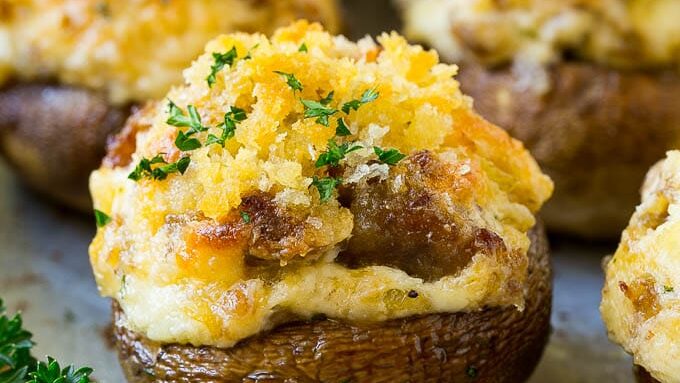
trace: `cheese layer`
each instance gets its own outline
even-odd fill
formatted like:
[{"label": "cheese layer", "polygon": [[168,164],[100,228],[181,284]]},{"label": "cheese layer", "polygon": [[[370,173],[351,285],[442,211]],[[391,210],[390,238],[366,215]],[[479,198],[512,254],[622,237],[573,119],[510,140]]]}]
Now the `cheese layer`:
[{"label": "cheese layer", "polygon": [[57,80],[66,84],[88,87],[106,92],[113,103],[139,102],[162,97],[173,85],[181,83],[181,73],[202,51],[205,44],[217,34],[237,31],[271,33],[277,27],[287,24],[300,17],[321,21],[332,31],[337,31],[339,14],[335,0],[128,0],[124,1],[104,0],[0,0],[0,85],[11,79],[26,81],[39,80]]},{"label": "cheese layer", "polygon": [[[130,144],[131,159],[115,150],[90,179],[95,208],[108,214],[112,221],[99,229],[89,251],[100,292],[117,300],[125,312],[129,327],[157,341],[226,346],[286,321],[319,315],[350,321],[371,322],[419,314],[478,309],[487,305],[523,305],[527,270],[528,231],[534,224],[534,214],[553,191],[551,182],[520,143],[473,112],[470,99],[459,92],[455,66],[440,64],[436,52],[409,45],[399,34],[382,34],[377,43],[368,38],[356,43],[329,34],[318,25],[299,22],[276,32],[271,39],[259,34],[234,34],[217,37],[185,73],[185,85],[172,90],[165,99],[140,111],[129,122],[121,142]],[[189,107],[195,108],[207,130],[192,135],[204,144],[209,135],[222,136],[221,124],[233,106],[246,113],[224,145],[214,144],[183,153],[174,144],[181,128],[168,124],[170,99],[187,115]],[[144,178],[136,182],[127,177],[138,164],[159,154],[170,164],[185,156],[192,159],[184,174],[173,173],[163,180]],[[317,165],[331,138],[339,145],[361,146],[341,159],[337,167]],[[215,64],[214,53],[225,54],[235,48],[237,59],[217,72],[211,87],[206,80]],[[326,121],[308,115],[302,100],[314,101],[336,111]],[[342,186],[330,188],[328,200],[322,197],[315,179],[340,178]],[[374,148],[395,149],[407,156],[399,161],[380,161]],[[432,268],[410,270],[409,258],[422,256],[421,263]],[[352,108],[342,108],[367,94],[378,94]],[[350,135],[336,134],[341,118]]]},{"label": "cheese layer", "polygon": [[621,345],[634,356],[634,362],[648,370],[658,380],[668,383],[680,383],[680,152],[673,151],[650,171],[642,191],[642,200],[623,235],[618,250],[606,266],[606,282],[602,295],[601,312],[611,339]]}]

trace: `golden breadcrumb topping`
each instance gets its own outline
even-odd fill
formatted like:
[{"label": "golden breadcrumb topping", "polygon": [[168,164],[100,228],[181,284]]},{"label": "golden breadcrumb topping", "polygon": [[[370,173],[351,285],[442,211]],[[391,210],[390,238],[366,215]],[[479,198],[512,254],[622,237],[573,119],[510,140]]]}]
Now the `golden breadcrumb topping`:
[{"label": "golden breadcrumb topping", "polygon": [[440,64],[436,53],[411,45],[395,33],[354,43],[326,32],[318,25],[301,22],[277,31],[271,39],[259,34],[222,35],[207,44],[206,51],[184,74],[186,83],[133,117],[112,147],[103,167],[92,174],[91,188],[96,207],[105,218],[89,251],[101,293],[120,302],[131,328],[159,341],[224,346],[287,321],[320,315],[351,321],[378,321],[417,314],[478,309],[486,305],[523,305],[529,241],[527,233],[534,224],[534,214],[552,192],[552,184],[521,144],[475,114],[454,77],[457,67]]},{"label": "golden breadcrumb topping", "polygon": [[10,79],[59,81],[65,83],[105,91],[114,103],[136,102],[163,97],[170,87],[181,82],[181,73],[202,50],[205,44],[217,34],[237,31],[271,33],[276,27],[288,24],[300,17],[321,21],[332,31],[338,30],[339,14],[335,0],[130,0],[124,1],[102,0],[0,0],[0,85]]},{"label": "golden breadcrumb topping", "polygon": [[[616,68],[680,68],[680,1],[676,0],[475,0],[395,0],[403,9],[406,35],[412,39],[425,42],[438,49],[445,59],[454,62],[475,62],[491,67],[510,64],[521,81],[528,83],[545,82],[545,66],[567,59],[581,59]],[[539,84],[537,88],[547,88],[546,84]]]},{"label": "golden breadcrumb topping", "polygon": [[642,200],[623,235],[618,250],[606,266],[606,279],[601,306],[601,312],[611,339],[621,345],[634,356],[635,363],[645,368],[657,379],[663,382],[680,383],[680,151],[668,152],[668,157],[651,169],[642,190]]}]

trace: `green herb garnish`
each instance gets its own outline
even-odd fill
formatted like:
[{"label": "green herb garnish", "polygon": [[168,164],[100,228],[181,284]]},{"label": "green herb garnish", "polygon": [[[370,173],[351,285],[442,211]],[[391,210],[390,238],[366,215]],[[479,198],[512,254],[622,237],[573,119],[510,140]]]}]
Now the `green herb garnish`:
[{"label": "green herb garnish", "polygon": [[26,383],[90,383],[89,375],[94,371],[88,367],[83,367],[76,370],[72,365],[62,369],[57,361],[50,357],[48,357],[47,363],[41,361],[38,365],[36,371],[29,373],[30,379]]},{"label": "green herb garnish", "polygon": [[191,137],[195,134],[201,132],[208,130],[208,127],[203,126],[202,124],[200,115],[197,110],[193,105],[187,105],[188,117],[174,102],[169,101],[168,108],[169,117],[166,122],[166,123],[172,126],[179,127],[189,127],[190,129],[185,132],[180,130],[175,140],[176,147],[183,151],[194,151],[202,146],[199,140]]},{"label": "green herb garnish", "polygon": [[96,226],[99,228],[106,226],[111,221],[111,217],[105,213],[99,210],[95,209],[94,211]]},{"label": "green herb garnish", "polygon": [[32,334],[24,329],[21,315],[17,314],[10,318],[6,314],[4,305],[2,299],[0,299],[0,382],[22,382],[27,373],[35,368],[36,361],[30,354],[30,350],[34,343],[32,340]]},{"label": "green herb garnish", "polygon": [[342,106],[342,110],[345,114],[349,114],[351,110],[357,111],[362,105],[374,101],[380,96],[376,89],[369,89],[364,92],[360,99],[356,99],[346,103]]},{"label": "green herb garnish", "polygon": [[160,154],[151,159],[143,158],[133,171],[129,174],[128,178],[135,181],[138,181],[144,178],[156,180],[163,180],[167,178],[169,174],[176,173],[184,174],[190,163],[191,159],[187,156],[183,157],[175,163],[167,163]]},{"label": "green herb garnish", "polygon": [[323,98],[318,102],[325,106],[329,105],[333,100],[334,96],[334,91],[330,91],[327,95],[327,96]]},{"label": "green herb garnish", "polygon": [[245,120],[247,117],[245,110],[232,106],[229,112],[225,113],[224,118],[224,122],[217,126],[222,129],[222,134],[218,137],[209,133],[205,145],[218,144],[224,147],[227,140],[233,138],[236,130],[237,124]]},{"label": "green herb garnish", "polygon": [[303,87],[300,81],[296,78],[294,74],[282,72],[280,71],[275,71],[273,72],[284,77],[288,86],[295,92],[296,91],[302,91]]},{"label": "green herb garnish", "polygon": [[357,150],[362,148],[362,146],[356,145],[353,146],[349,143],[345,143],[338,145],[334,139],[330,139],[328,142],[326,151],[320,154],[315,164],[316,167],[319,168],[327,165],[330,166],[338,166],[341,160],[345,158],[346,154]]},{"label": "green herb garnish", "polygon": [[466,375],[470,378],[475,379],[478,375],[478,370],[476,367],[472,366],[468,366],[468,367],[466,370]]},{"label": "green herb garnish", "polygon": [[243,211],[241,211],[240,214],[243,221],[247,224],[251,222],[251,218],[249,214],[247,212]]},{"label": "green herb garnish", "polygon": [[401,153],[396,149],[384,150],[378,147],[374,147],[374,151],[378,158],[380,162],[390,165],[395,165],[404,158],[407,156]]},{"label": "green herb garnish", "polygon": [[336,135],[341,137],[346,136],[348,136],[352,134],[345,122],[343,118],[338,118],[337,120]]},{"label": "green herb garnish", "polygon": [[668,293],[674,292],[674,288],[675,287],[671,286],[666,285],[665,287],[664,285],[664,291]]},{"label": "green herb garnish", "polygon": [[206,80],[210,88],[216,81],[216,74],[223,69],[227,64],[230,68],[238,56],[236,48],[232,47],[228,52],[224,53],[213,53],[214,64],[211,67],[211,72]]},{"label": "green herb garnish", "polygon": [[306,44],[306,43],[303,42],[298,49],[298,53],[299,52],[307,53],[308,52],[308,48]]},{"label": "green herb garnish", "polygon": [[300,100],[304,106],[304,118],[317,118],[316,122],[327,127],[329,126],[329,117],[337,113],[339,111],[330,107],[323,103],[326,100],[322,100],[322,102],[310,100]]},{"label": "green herb garnish", "polygon": [[319,193],[321,202],[326,202],[331,198],[336,187],[341,184],[342,180],[343,179],[330,177],[319,178],[316,176],[314,176],[311,186],[316,187]]}]

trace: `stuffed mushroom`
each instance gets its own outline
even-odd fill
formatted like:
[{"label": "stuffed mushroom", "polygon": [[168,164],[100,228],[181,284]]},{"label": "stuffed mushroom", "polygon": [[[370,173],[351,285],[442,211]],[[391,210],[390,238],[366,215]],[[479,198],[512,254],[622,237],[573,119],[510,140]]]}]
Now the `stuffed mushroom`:
[{"label": "stuffed mushroom", "polygon": [[88,174],[99,165],[104,154],[107,136],[120,130],[132,109],[148,100],[162,97],[173,85],[181,82],[181,72],[202,50],[206,42],[217,34],[237,31],[270,33],[278,26],[285,25],[300,17],[321,21],[331,30],[338,30],[338,12],[335,0],[171,0],[145,0],[123,1],[93,0],[82,1],[70,0],[0,0],[0,152],[27,184],[58,201],[81,210],[89,209],[91,205],[87,189]]},{"label": "stuffed mushroom", "polygon": [[447,60],[460,63],[462,90],[476,99],[476,107],[483,116],[498,124],[526,144],[539,163],[555,182],[557,193],[542,213],[549,230],[591,238],[614,238],[622,231],[639,197],[639,186],[648,168],[662,157],[665,151],[680,145],[680,109],[676,106],[680,95],[680,22],[680,0],[565,0],[553,1],[531,0],[492,1],[482,0],[397,0],[403,10],[406,34],[412,39],[426,42],[438,49]]},{"label": "stuffed mushroom", "polygon": [[320,25],[300,22],[277,31],[271,39],[259,34],[226,34],[211,41],[204,52],[184,74],[185,84],[132,116],[100,168],[92,174],[90,186],[101,224],[89,252],[100,293],[114,300],[116,342],[129,382],[351,381],[356,382],[404,381],[419,382],[479,380],[516,383],[530,376],[549,335],[551,284],[547,244],[535,214],[552,192],[552,184],[521,144],[477,115],[455,79],[456,67],[438,63],[437,53],[409,44],[395,32],[355,43],[324,31]]},{"label": "stuffed mushroom", "polygon": [[678,244],[680,221],[678,214],[680,183],[680,151],[668,152],[667,158],[652,168],[642,189],[642,200],[623,235],[618,249],[614,256],[606,262],[606,282],[602,295],[601,311],[611,339],[633,355],[639,382],[653,382],[676,383],[680,381],[680,275],[677,271],[680,266],[680,248]]}]

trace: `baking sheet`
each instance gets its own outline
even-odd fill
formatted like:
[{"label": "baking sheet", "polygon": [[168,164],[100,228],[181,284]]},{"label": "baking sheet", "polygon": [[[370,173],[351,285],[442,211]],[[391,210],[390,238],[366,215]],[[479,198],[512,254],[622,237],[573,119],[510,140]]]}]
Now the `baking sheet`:
[{"label": "baking sheet", "polygon": [[[95,230],[93,218],[75,215],[44,202],[17,183],[4,165],[0,165],[0,296],[4,298],[10,312],[22,310],[27,327],[34,332],[36,356],[52,355],[65,362],[93,366],[98,382],[124,382],[115,355],[110,345],[107,330],[110,323],[109,301],[99,297],[91,274],[87,253],[87,246]],[[613,250],[613,246],[590,246],[559,240],[553,242],[553,259],[555,274],[555,291],[553,315],[553,334],[542,361],[531,382],[536,383],[580,383],[633,382],[630,358],[619,348],[609,343],[599,316],[598,307],[603,277],[600,265],[600,258]]]}]

